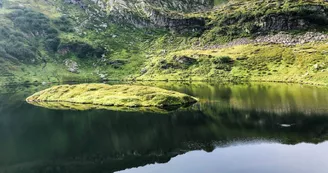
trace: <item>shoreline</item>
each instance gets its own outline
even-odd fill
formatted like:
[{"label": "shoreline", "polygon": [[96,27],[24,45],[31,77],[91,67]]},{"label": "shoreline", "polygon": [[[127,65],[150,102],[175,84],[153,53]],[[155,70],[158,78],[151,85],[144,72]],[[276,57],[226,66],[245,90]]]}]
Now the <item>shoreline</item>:
[{"label": "shoreline", "polygon": [[117,82],[118,84],[123,83],[127,83],[131,84],[141,82],[181,82],[192,83],[196,82],[209,83],[223,83],[221,84],[228,83],[238,84],[259,83],[267,83],[288,84],[297,84],[311,86],[315,86],[319,87],[319,86],[323,87],[327,87],[328,83],[312,82],[311,81],[303,82],[292,81],[276,80],[272,81],[272,80],[224,80],[150,80],[152,79],[146,80],[140,80],[124,79],[120,80],[118,79],[112,80],[106,80],[96,81],[92,80],[88,81],[75,81],[55,82],[40,82],[22,83],[0,84],[0,86],[4,87],[17,86],[47,86],[50,84],[71,84],[94,83],[104,83]]}]

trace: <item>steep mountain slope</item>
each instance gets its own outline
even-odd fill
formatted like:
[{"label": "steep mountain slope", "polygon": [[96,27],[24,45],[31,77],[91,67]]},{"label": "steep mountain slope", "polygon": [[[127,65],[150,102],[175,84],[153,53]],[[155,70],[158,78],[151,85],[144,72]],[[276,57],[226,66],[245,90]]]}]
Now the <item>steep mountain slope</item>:
[{"label": "steep mountain slope", "polygon": [[[169,1],[157,0],[159,1],[141,0],[135,0],[131,1],[125,0],[93,0],[89,1],[73,0],[66,0],[65,2],[70,4],[74,4],[79,6],[83,9],[85,9],[87,13],[91,14],[96,17],[108,15],[110,21],[120,25],[127,23],[131,24],[136,27],[141,28],[167,28],[174,31],[179,32],[177,33],[189,32],[192,30],[202,31],[204,29],[205,21],[203,18],[199,18],[191,17],[186,18],[182,13],[191,12],[204,11],[213,7],[213,2],[209,1],[199,0],[191,0]],[[95,13],[89,13],[91,11],[95,11]]]},{"label": "steep mountain slope", "polygon": [[324,1],[308,0],[284,0],[274,1],[266,0],[262,1],[254,0],[248,1],[232,0],[228,2],[224,0],[174,0],[170,1],[160,0],[58,0],[51,1],[44,0],[2,0],[0,12],[0,49],[1,83],[48,82],[111,80],[116,79],[155,80],[259,80],[322,83],[328,82],[326,78],[327,40],[326,30],[328,23],[328,3]]}]

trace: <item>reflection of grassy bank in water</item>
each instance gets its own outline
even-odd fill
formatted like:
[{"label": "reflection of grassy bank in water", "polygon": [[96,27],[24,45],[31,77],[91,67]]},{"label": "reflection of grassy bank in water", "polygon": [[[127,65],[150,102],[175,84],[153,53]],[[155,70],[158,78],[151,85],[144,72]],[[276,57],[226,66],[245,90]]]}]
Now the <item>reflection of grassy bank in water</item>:
[{"label": "reflection of grassy bank in water", "polygon": [[[118,85],[96,84],[80,84],[78,85],[65,85],[55,86],[45,90],[38,92],[27,98],[27,102],[37,102],[33,104],[54,109],[65,109],[72,108],[76,110],[101,109],[114,109],[110,107],[156,107],[152,110],[157,110],[159,108],[177,108],[195,103],[198,99],[185,94],[154,87],[141,86],[135,85]],[[82,104],[84,105],[77,105]]]},{"label": "reflection of grassy bank in water", "polygon": [[261,111],[268,112],[274,112],[278,114],[282,114],[292,112],[301,112],[306,115],[310,115],[315,113],[319,114],[323,114],[328,112],[327,105],[327,94],[328,88],[324,87],[320,88],[295,84],[285,84],[263,83],[253,83],[246,85],[236,85],[231,88],[231,96],[229,102],[231,106],[237,109],[245,109]]},{"label": "reflection of grassy bank in water", "polygon": [[[6,114],[2,111],[3,120],[9,119],[6,125],[0,123],[0,127],[5,130],[9,128],[13,131],[9,137],[0,132],[0,136],[3,141],[0,145],[0,168],[5,165],[11,168],[6,170],[15,170],[19,164],[21,170],[32,170],[39,172],[60,167],[62,172],[109,172],[156,163],[164,163],[176,156],[194,150],[204,150],[210,152],[217,147],[228,147],[237,143],[264,141],[276,141],[286,144],[295,144],[303,142],[318,143],[327,140],[327,116],[315,116],[307,117],[302,114],[279,116],[275,114],[264,113],[253,111],[241,111],[237,109],[224,108],[220,109],[219,105],[208,105],[201,111],[191,110],[180,111],[167,115],[160,115],[152,113],[137,113],[96,110],[79,112],[73,111],[57,111],[41,109],[33,107],[26,105],[12,111],[19,112],[24,112],[24,116],[19,116],[15,118],[14,114]],[[296,125],[289,128],[283,128],[278,125],[282,123],[287,123],[297,121]],[[12,162],[10,164],[4,163],[9,157]],[[17,152],[24,153],[23,157],[18,157]],[[41,150],[38,146],[44,146]],[[33,160],[40,160],[34,163]]]},{"label": "reflection of grassy bank in water", "polygon": [[201,106],[205,104],[215,104],[219,107],[229,107],[241,110],[255,110],[261,112],[284,114],[291,112],[296,112],[303,113],[307,115],[316,114],[324,114],[328,112],[327,105],[328,99],[327,94],[328,88],[324,86],[315,86],[296,84],[274,83],[264,82],[242,83],[228,83],[206,82],[137,82],[138,86],[144,84],[150,86],[155,86],[171,90],[179,91],[199,98],[199,105]]},{"label": "reflection of grassy bank in water", "polygon": [[29,102],[30,104],[41,107],[49,109],[58,110],[74,110],[78,111],[95,110],[109,110],[114,111],[133,112],[149,112],[163,114],[169,113],[169,112],[180,108],[176,106],[175,106],[163,108],[153,107],[133,107],[113,106],[98,105],[90,104],[84,104],[65,102]]}]

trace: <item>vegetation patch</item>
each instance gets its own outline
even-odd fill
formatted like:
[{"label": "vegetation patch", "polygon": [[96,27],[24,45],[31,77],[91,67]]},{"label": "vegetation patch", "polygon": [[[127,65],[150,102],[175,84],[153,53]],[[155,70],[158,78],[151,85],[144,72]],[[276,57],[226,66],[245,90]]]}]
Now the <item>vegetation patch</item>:
[{"label": "vegetation patch", "polygon": [[[72,108],[76,110],[95,109],[102,109],[105,107],[128,107],[133,108],[148,107],[152,107],[164,109],[175,109],[193,104],[198,100],[191,96],[181,93],[153,87],[133,85],[118,85],[96,84],[80,84],[78,85],[65,85],[55,86],[45,90],[36,93],[26,99],[27,102],[41,106],[50,107],[56,109]],[[75,106],[81,104],[85,106]]]},{"label": "vegetation patch", "polygon": [[286,46],[279,44],[253,44],[234,46],[218,49],[199,50],[195,49],[187,49],[170,52],[164,58],[160,56],[156,58],[154,55],[152,62],[170,61],[170,57],[193,57],[197,59],[197,63],[191,65],[190,68],[172,68],[164,69],[150,63],[147,68],[147,72],[136,79],[138,80],[178,80],[233,81],[257,81],[290,82],[316,84],[323,84],[328,82],[326,77],[327,73],[327,51],[328,45],[324,42],[317,42],[291,46]]},{"label": "vegetation patch", "polygon": [[79,58],[97,57],[99,58],[100,57],[105,53],[103,49],[99,48],[94,48],[90,45],[86,43],[80,42],[72,42],[70,43],[63,43],[63,44],[59,46],[59,52],[64,55],[68,53],[72,52]]}]

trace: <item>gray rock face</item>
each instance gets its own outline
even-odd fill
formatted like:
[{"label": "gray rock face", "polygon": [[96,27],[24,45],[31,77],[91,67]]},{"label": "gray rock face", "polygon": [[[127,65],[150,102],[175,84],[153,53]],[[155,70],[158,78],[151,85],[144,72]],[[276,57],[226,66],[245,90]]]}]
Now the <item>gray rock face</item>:
[{"label": "gray rock face", "polygon": [[168,16],[167,15],[155,10],[153,10],[150,15],[149,18],[150,20],[155,26],[164,27],[177,32],[180,33],[192,33],[192,32],[196,33],[200,33],[204,30],[205,26],[205,20],[201,18],[184,18],[180,17],[176,18],[172,18]]},{"label": "gray rock face", "polygon": [[283,33],[279,33],[275,35],[261,36],[257,37],[254,41],[256,42],[254,43],[268,43],[279,44],[283,44],[287,46],[299,44],[302,44],[312,42],[317,42],[324,41],[328,40],[328,35],[323,33],[309,32],[306,33],[302,35],[294,35]]},{"label": "gray rock face", "polygon": [[111,3],[113,5],[100,5],[104,9],[108,9],[108,6],[110,6],[110,15],[119,23],[129,23],[141,28],[142,27],[161,27],[166,28],[179,33],[198,33],[203,31],[205,26],[205,20],[200,18],[185,18],[182,16],[177,14],[173,15],[168,13],[167,11],[176,11],[180,12],[193,11],[203,10],[210,7],[209,1],[199,0],[180,0],[178,1],[174,0],[170,1],[156,0],[140,0],[134,1],[118,0]]},{"label": "gray rock face", "polygon": [[259,29],[258,31],[280,31],[299,30],[303,30],[308,29],[322,25],[322,26],[328,24],[328,11],[324,6],[316,5],[308,5],[304,6],[301,6],[299,10],[299,11],[293,13],[289,12],[290,13],[273,14],[269,15],[259,18],[256,20],[257,26]]},{"label": "gray rock face", "polygon": [[300,29],[304,29],[308,27],[308,22],[303,19],[296,16],[280,15],[270,15],[263,18],[259,19],[258,23],[260,23],[260,30],[263,31],[283,31]]},{"label": "gray rock face", "polygon": [[99,7],[99,12],[109,15],[112,22],[121,24],[124,23],[131,24],[135,26],[140,28],[147,27],[159,27],[166,28],[179,33],[199,33],[203,31],[205,27],[205,20],[200,18],[186,18],[178,13],[191,12],[205,10],[213,6],[212,0],[169,0],[171,1],[163,0],[84,0],[86,1],[78,0],[65,0],[66,4],[67,3],[78,5],[82,8],[87,8],[92,4],[92,8],[97,7]]},{"label": "gray rock face", "polygon": [[185,12],[202,11],[212,7],[214,2],[215,1],[207,0],[146,0],[147,3],[154,6],[161,8],[161,9],[178,11],[181,12]]},{"label": "gray rock face", "polygon": [[272,32],[282,31],[301,30],[305,30],[323,28],[328,25],[328,8],[323,5],[300,5],[289,11],[277,11],[272,13],[257,15],[250,15],[246,14],[236,16],[232,15],[222,19],[222,21],[219,21],[219,26],[222,27],[234,25],[237,25],[236,29],[234,29],[237,34],[243,32],[253,34],[262,33],[266,34]]},{"label": "gray rock face", "polygon": [[204,49],[218,49],[230,47],[239,45],[254,44],[263,44],[261,43],[268,44],[266,43],[275,44],[282,44],[286,46],[293,46],[293,45],[309,43],[327,41],[328,39],[328,34],[317,32],[306,32],[305,34],[299,35],[294,35],[283,32],[278,33],[273,35],[259,36],[253,39],[246,38],[242,38],[234,40],[233,41],[226,44],[220,45],[205,46]]},{"label": "gray rock face", "polygon": [[[130,11],[139,11],[139,13],[143,13],[143,9],[144,10],[149,7],[155,7],[164,11],[190,12],[201,11],[208,9],[213,7],[214,1],[212,0],[91,0],[103,9],[105,9],[108,11],[118,11],[122,12],[125,8],[126,9]],[[69,0],[72,1],[80,1],[78,0]]]}]

